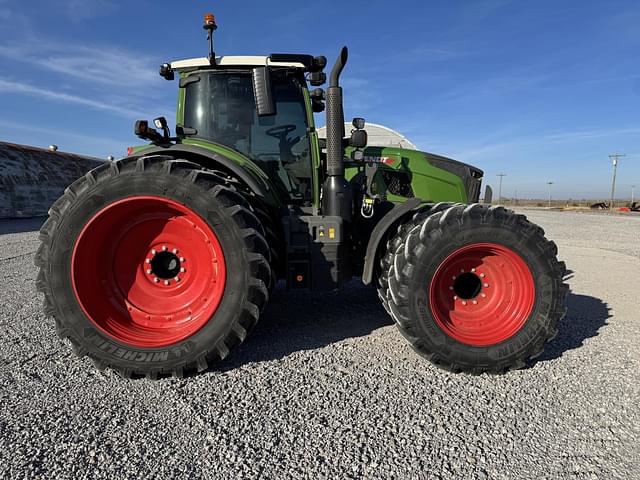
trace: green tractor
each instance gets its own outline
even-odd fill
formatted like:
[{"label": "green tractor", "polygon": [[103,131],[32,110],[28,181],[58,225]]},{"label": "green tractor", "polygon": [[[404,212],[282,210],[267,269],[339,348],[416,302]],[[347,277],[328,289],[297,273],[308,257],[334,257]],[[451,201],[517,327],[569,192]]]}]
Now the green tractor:
[{"label": "green tractor", "polygon": [[[129,150],[127,158],[103,164],[73,183],[53,205],[40,232],[41,244],[34,260],[39,269],[37,288],[44,293],[44,313],[55,318],[57,334],[68,339],[77,354],[90,357],[99,369],[111,368],[126,377],[182,375],[203,371],[228,355],[252,331],[278,280],[284,280],[288,289],[335,290],[354,277],[377,286],[381,302],[415,351],[440,367],[456,372],[499,373],[524,366],[557,333],[557,324],[565,312],[565,265],[557,259],[556,244],[546,239],[541,228],[506,208],[478,204],[482,170],[441,156],[398,148],[368,147],[364,119],[356,118],[349,136],[345,134],[340,76],[348,57],[344,46],[330,73],[327,89],[314,88],[326,83],[326,57],[301,54],[274,54],[267,56],[216,56],[213,49],[214,16],[206,15],[204,28],[208,31],[209,56],[163,64],[159,73],[168,80],[179,79],[176,133],[172,138],[165,119],[136,122],[135,134],[151,143]],[[326,110],[326,139],[318,139],[313,113]]]}]

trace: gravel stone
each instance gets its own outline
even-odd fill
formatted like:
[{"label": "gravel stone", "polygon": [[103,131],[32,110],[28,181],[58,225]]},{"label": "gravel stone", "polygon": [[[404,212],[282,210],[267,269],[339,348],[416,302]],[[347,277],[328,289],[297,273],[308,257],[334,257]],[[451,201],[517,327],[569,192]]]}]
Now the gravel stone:
[{"label": "gravel stone", "polygon": [[557,336],[528,368],[501,376],[454,375],[437,369],[412,352],[378,302],[376,291],[354,280],[340,293],[315,294],[277,289],[254,334],[222,364],[207,373],[185,379],[125,381],[111,372],[98,373],[88,360],[75,358],[70,348],[55,336],[52,320],[45,318],[34,286],[36,271],[33,262],[40,220],[0,222],[0,273],[2,277],[0,323],[0,478],[296,478],[608,478],[633,478],[640,469],[640,319],[636,310],[640,281],[640,217],[527,210],[528,218],[542,226],[559,247],[559,255],[572,272],[569,312]]}]

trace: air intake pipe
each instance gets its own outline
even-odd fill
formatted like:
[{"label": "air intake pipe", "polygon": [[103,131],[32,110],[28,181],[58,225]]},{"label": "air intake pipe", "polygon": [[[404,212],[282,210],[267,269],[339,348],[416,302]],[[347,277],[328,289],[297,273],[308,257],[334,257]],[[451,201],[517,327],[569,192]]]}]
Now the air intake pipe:
[{"label": "air intake pipe", "polygon": [[353,196],[351,184],[344,179],[344,145],[343,140],[345,133],[342,93],[342,89],[339,85],[339,77],[348,59],[348,48],[344,46],[331,71],[329,86],[326,92],[326,140],[327,174],[323,189],[323,215],[341,216],[346,224],[350,223],[352,218]]}]

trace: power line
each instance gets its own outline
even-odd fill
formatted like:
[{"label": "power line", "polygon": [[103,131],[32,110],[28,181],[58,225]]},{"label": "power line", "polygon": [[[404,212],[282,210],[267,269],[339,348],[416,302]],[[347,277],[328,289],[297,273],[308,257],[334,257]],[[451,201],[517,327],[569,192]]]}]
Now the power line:
[{"label": "power line", "polygon": [[615,184],[616,180],[617,167],[619,158],[626,156],[625,154],[615,153],[608,156],[612,160],[613,168],[613,175],[612,180],[611,195],[610,210],[613,211],[614,207]]},{"label": "power line", "polygon": [[501,203],[502,195],[501,196],[502,188],[502,180],[505,175],[506,177],[506,174],[502,173],[496,175],[499,177],[499,188],[498,199],[498,203]]}]

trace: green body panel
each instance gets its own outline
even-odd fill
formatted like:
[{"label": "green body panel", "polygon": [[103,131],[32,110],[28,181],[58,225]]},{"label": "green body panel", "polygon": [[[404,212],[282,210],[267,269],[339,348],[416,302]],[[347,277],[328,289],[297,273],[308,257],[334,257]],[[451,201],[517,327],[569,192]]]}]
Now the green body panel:
[{"label": "green body panel", "polygon": [[[453,173],[436,167],[429,163],[425,153],[420,151],[390,147],[368,147],[364,149],[364,157],[385,157],[394,161],[390,164],[379,163],[379,172],[376,176],[376,185],[380,194],[385,194],[384,187],[381,177],[380,170],[385,169],[406,172],[409,176],[415,197],[419,198],[427,202],[438,202],[442,201],[467,203],[468,201],[466,189],[462,179]],[[353,178],[358,172],[358,166],[352,162],[346,165],[345,174],[347,179]],[[403,203],[408,198],[390,194],[387,194],[387,200],[394,202]],[[347,156],[350,156],[350,149],[347,149]]]},{"label": "green body panel", "polygon": [[310,145],[310,150],[312,162],[312,196],[313,206],[320,209],[320,180],[322,177],[320,151],[318,141],[318,136],[315,127],[311,99],[307,88],[302,88],[305,101],[307,115],[308,133]]},{"label": "green body panel", "polygon": [[[409,176],[414,195],[426,202],[438,202],[443,201],[468,203],[468,198],[463,180],[455,174],[429,164],[425,152],[391,147],[368,147],[364,149],[364,157],[369,157],[393,159],[393,163],[389,164],[378,163],[379,169],[375,182],[378,193],[386,195],[387,200],[396,203],[403,203],[407,198],[385,192],[385,186],[382,180],[380,171],[384,169],[406,172]],[[251,160],[234,149],[199,139],[183,139],[183,144],[196,146],[212,152],[220,154],[235,162],[245,170],[258,181],[266,186],[270,194],[265,200],[273,207],[279,207],[283,206],[281,199],[275,194],[275,189],[268,176]],[[317,134],[313,126],[313,117],[310,121],[311,128],[309,134],[311,145],[313,184],[313,206],[320,208],[321,175],[321,161]],[[363,165],[350,162],[345,165],[345,176],[349,181],[362,170]],[[143,153],[145,149],[155,148],[154,144],[132,147],[133,154]],[[347,149],[347,157],[351,149]]]},{"label": "green body panel", "polygon": [[[463,179],[448,171],[432,165],[424,152],[392,147],[371,147],[364,148],[365,157],[394,159],[391,164],[380,163],[375,183],[379,194],[385,195],[387,200],[396,203],[404,203],[408,198],[386,192],[380,171],[386,169],[406,172],[409,176],[414,196],[426,202],[448,201],[453,202],[468,202],[467,194]],[[260,183],[264,184],[269,194],[264,200],[273,207],[282,207],[283,203],[270,179],[260,167],[247,157],[235,150],[206,140],[183,138],[180,143],[194,146],[222,155],[236,163]],[[311,98],[307,88],[303,88],[303,94],[306,106],[308,128],[312,165],[312,204],[319,209],[323,177],[321,155],[317,133],[315,129]],[[179,87],[176,114],[176,124],[182,125],[184,118],[185,89]],[[364,169],[362,163],[348,162],[345,166],[345,177],[350,180]],[[132,146],[133,154],[139,154],[155,145]],[[347,147],[346,158],[350,157],[351,149]],[[189,74],[182,73],[181,78]]]}]

